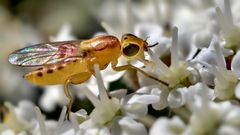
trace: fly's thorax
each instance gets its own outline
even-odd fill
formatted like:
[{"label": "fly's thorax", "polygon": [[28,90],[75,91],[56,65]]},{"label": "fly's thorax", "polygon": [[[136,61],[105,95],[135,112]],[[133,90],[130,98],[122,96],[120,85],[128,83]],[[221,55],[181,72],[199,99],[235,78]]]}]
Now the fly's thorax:
[{"label": "fly's thorax", "polygon": [[121,51],[124,57],[130,60],[144,57],[144,51],[147,51],[147,42],[144,40],[134,35],[130,34],[125,34],[122,36],[121,43]]},{"label": "fly's thorax", "polygon": [[94,50],[99,51],[103,50],[107,48],[116,48],[120,49],[120,44],[119,40],[115,37],[110,35],[100,35],[102,36],[97,36],[88,40],[85,40],[81,42],[80,47],[80,48],[84,50],[86,49],[90,49]]},{"label": "fly's thorax", "polygon": [[[100,69],[104,69],[111,61],[116,61],[121,54],[121,47],[120,42],[116,37],[108,35],[104,35],[106,36],[98,36],[94,38],[81,42],[86,45],[83,46],[88,46],[88,49],[87,47],[83,47],[84,50],[89,52],[88,55],[89,53],[87,60],[88,58],[88,63],[89,67],[93,69],[93,65],[96,64],[98,64],[100,68]],[[90,45],[90,49],[89,47]]]}]

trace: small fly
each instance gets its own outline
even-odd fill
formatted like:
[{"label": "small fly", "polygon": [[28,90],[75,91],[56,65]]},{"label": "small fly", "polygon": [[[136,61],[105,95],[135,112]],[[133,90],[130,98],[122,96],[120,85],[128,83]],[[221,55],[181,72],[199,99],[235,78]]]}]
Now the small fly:
[{"label": "small fly", "polygon": [[146,41],[134,35],[130,34],[124,34],[120,42],[115,36],[107,35],[97,36],[93,38],[86,40],[78,40],[70,41],[54,42],[39,44],[27,47],[16,51],[9,55],[9,62],[14,65],[31,67],[29,66],[38,66],[41,67],[24,75],[25,79],[34,84],[41,85],[47,85],[64,84],[64,91],[69,100],[68,107],[68,114],[70,113],[72,105],[73,100],[68,89],[68,84],[80,84],[84,82],[90,78],[94,73],[94,65],[98,63],[100,70],[104,70],[111,62],[112,70],[119,71],[131,69],[135,69],[145,75],[166,85],[166,83],[136,67],[129,64],[121,66],[117,66],[118,62],[118,58],[122,55],[129,60],[133,60],[136,59],[145,62],[150,62],[144,59],[144,51],[147,51],[148,47],[150,47]]}]

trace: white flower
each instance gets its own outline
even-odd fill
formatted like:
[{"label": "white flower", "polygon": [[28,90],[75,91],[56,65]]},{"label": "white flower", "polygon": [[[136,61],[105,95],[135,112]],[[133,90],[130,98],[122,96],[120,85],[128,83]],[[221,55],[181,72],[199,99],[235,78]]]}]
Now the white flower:
[{"label": "white flower", "polygon": [[[112,132],[118,134],[116,133],[131,134],[138,134],[140,129],[146,133],[146,130],[143,125],[135,121],[133,118],[129,117],[124,117],[123,118],[125,112],[125,114],[131,113],[131,109],[132,110],[140,105],[144,104],[143,110],[141,109],[136,111],[140,112],[140,116],[142,113],[146,114],[147,104],[151,104],[152,102],[156,102],[160,99],[156,96],[152,96],[152,97],[156,97],[156,99],[149,99],[148,95],[143,96],[145,95],[140,96],[136,94],[136,97],[129,98],[131,99],[131,100],[128,105],[133,105],[130,107],[125,104],[121,104],[120,99],[125,96],[126,92],[124,92],[124,90],[117,91],[113,93],[111,93],[111,95],[115,95],[119,98],[117,98],[113,96],[109,98],[106,92],[105,86],[103,85],[103,81],[101,77],[99,69],[97,65],[94,66],[98,85],[99,95],[99,99],[91,92],[86,88],[81,91],[89,98],[89,99],[93,104],[95,108],[94,109],[91,113],[88,120],[84,121],[80,126],[80,127],[84,128],[84,132],[88,132],[92,130],[97,130],[97,132],[102,129],[106,127],[107,125],[111,125],[113,124],[112,128]],[[138,99],[144,99],[144,101],[148,101],[148,103],[143,103]],[[122,112],[121,108],[123,108]],[[128,109],[125,108],[128,107]],[[128,125],[130,124],[131,126]]]},{"label": "white flower", "polygon": [[235,94],[236,98],[240,99],[240,83],[238,83],[235,90]]},{"label": "white flower", "polygon": [[[222,45],[220,39],[220,38],[215,35],[214,35],[211,41],[209,46],[207,47],[209,48],[203,48],[196,57],[193,61],[198,61],[205,62],[211,65],[215,65],[222,66],[226,67],[225,61],[222,65],[218,65],[219,60],[220,62],[223,61],[224,57],[227,57],[233,54],[233,51],[228,49],[225,49]],[[216,51],[219,51],[219,53],[222,53],[220,54],[224,56],[218,56]],[[216,45],[219,49],[220,50],[216,50]]]},{"label": "white flower", "polygon": [[168,96],[168,101],[169,107],[174,108],[178,108],[186,104],[190,108],[196,104],[196,98],[198,97],[202,98],[207,101],[209,100],[213,100],[215,98],[214,95],[213,90],[209,88],[203,83],[198,83],[196,84],[191,86],[187,88],[186,87],[182,88],[178,88],[174,91],[171,91]]},{"label": "white flower", "polygon": [[235,88],[237,84],[237,77],[235,73],[226,69],[226,63],[222,52],[220,48],[219,44],[214,44],[213,46],[215,49],[215,58],[216,66],[214,65],[210,65],[206,63],[202,62],[204,61],[198,61],[207,67],[208,67],[209,71],[215,75],[215,80],[214,78],[215,85],[215,89],[214,87],[215,93],[217,98],[222,99],[229,99],[233,97],[235,90]]},{"label": "white flower", "polygon": [[240,51],[238,51],[234,56],[232,59],[231,67],[231,71],[233,71],[238,77],[239,79],[240,75],[240,67],[239,69],[240,63]]},{"label": "white flower", "polygon": [[154,85],[152,86],[143,87],[136,91],[136,92],[125,96],[122,101],[122,110],[125,114],[134,118],[139,118],[144,116],[147,115],[148,107],[148,105],[152,105],[154,108],[161,109],[165,108],[167,106],[165,100],[166,102],[165,96],[167,92],[166,91],[168,90],[161,90],[160,91],[159,86]]},{"label": "white flower", "polygon": [[[170,45],[171,43],[171,39],[163,35],[163,29],[158,24],[154,23],[138,23],[134,28],[134,34],[143,39],[147,39],[146,40],[150,46],[157,43],[159,44],[151,48],[153,52],[157,55],[158,58],[160,58],[165,55],[169,52]],[[146,77],[140,73],[139,72],[137,73],[138,77],[139,85],[142,86],[146,86],[150,85],[157,84],[157,82],[151,79]],[[152,70],[153,66],[154,65],[145,65],[150,71]],[[150,59],[149,55],[146,52],[145,55],[145,59]],[[141,67],[140,65],[139,67]]]},{"label": "white flower", "polygon": [[240,47],[238,45],[240,41],[239,40],[238,35],[240,34],[240,30],[238,26],[234,25],[230,4],[230,1],[228,0],[224,0],[224,14],[219,7],[216,8],[217,20],[222,30],[222,35],[224,38],[226,42],[226,43],[225,47],[233,49],[234,51],[238,51],[236,50]]},{"label": "white flower", "polygon": [[166,118],[161,118],[157,119],[153,125],[150,130],[150,135],[156,135],[160,133],[166,135],[179,135],[183,133],[186,127],[186,125],[184,123],[179,117],[176,116],[170,119]]},{"label": "white flower", "polygon": [[67,108],[64,106],[60,115],[58,122],[51,120],[45,120],[39,108],[37,107],[34,108],[36,115],[37,124],[33,127],[35,128],[31,130],[31,133],[35,135],[69,135],[78,134],[84,131],[85,130],[81,130],[79,125],[78,120],[80,118],[85,120],[86,116],[86,112],[83,110],[81,110],[75,113],[71,113],[69,116],[70,121],[66,120],[66,116]]},{"label": "white flower", "polygon": [[88,98],[93,104],[95,107],[95,108],[90,115],[90,118],[98,125],[103,125],[113,120],[115,116],[118,112],[120,108],[120,101],[116,98],[109,99],[107,93],[106,94],[106,89],[101,78],[100,72],[98,66],[95,65],[94,67],[98,85],[99,95],[100,99],[99,99],[93,95],[93,93],[88,90],[84,89],[82,91]]},{"label": "white flower", "polygon": [[0,133],[3,132],[7,133],[6,132],[10,133],[12,132],[14,133],[27,132],[31,131],[31,128],[34,124],[34,120],[35,116],[33,110],[34,105],[30,102],[26,101],[22,101],[17,105],[19,106],[15,107],[11,104],[9,102],[5,102],[6,109],[3,115],[4,119],[3,118],[3,123],[0,124]]},{"label": "white flower", "polygon": [[190,119],[190,122],[185,132],[185,133],[198,135],[215,133],[220,134],[226,134],[224,133],[231,134],[235,134],[239,129],[239,122],[236,120],[240,118],[239,111],[240,107],[231,104],[230,102],[224,102],[220,103],[208,102],[200,101],[198,105],[192,112],[193,113]]},{"label": "white flower", "polygon": [[143,135],[147,135],[147,131],[143,124],[134,120],[133,118],[127,116],[122,118],[121,118],[115,123],[114,124],[112,128],[112,135],[141,135],[139,134]]},{"label": "white flower", "polygon": [[27,135],[27,133],[23,131],[19,133],[15,133],[13,130],[7,129],[8,130],[3,130],[5,131],[1,132],[1,135]]},{"label": "white flower", "polygon": [[[114,71],[111,66],[111,64],[109,64],[106,69],[100,71],[101,73],[104,77],[104,78],[103,82],[107,89],[109,88],[109,84],[112,82],[116,81],[122,77],[126,71]],[[85,83],[88,88],[89,89],[96,95],[100,94],[98,93],[100,92],[96,89],[98,88],[96,80],[94,76],[92,76],[89,80],[85,82]],[[81,91],[79,91],[78,95],[81,97]],[[84,89],[82,88],[77,86],[78,89]],[[121,63],[120,59],[119,62]]]},{"label": "white flower", "polygon": [[240,131],[240,129],[238,127],[234,127],[230,125],[223,125],[225,126],[221,126],[219,130],[218,128],[218,132],[217,130],[216,134],[221,135],[238,135]]},{"label": "white flower", "polygon": [[190,73],[187,69],[188,64],[184,61],[181,61],[179,58],[179,53],[177,42],[178,44],[178,31],[176,27],[175,27],[173,31],[173,34],[172,45],[170,49],[171,53],[171,65],[172,66],[168,67],[160,60],[159,59],[155,53],[153,53],[149,48],[149,54],[152,59],[156,65],[156,73],[159,77],[162,80],[168,83],[170,88],[173,88],[180,84],[183,80],[184,82],[190,74]]}]

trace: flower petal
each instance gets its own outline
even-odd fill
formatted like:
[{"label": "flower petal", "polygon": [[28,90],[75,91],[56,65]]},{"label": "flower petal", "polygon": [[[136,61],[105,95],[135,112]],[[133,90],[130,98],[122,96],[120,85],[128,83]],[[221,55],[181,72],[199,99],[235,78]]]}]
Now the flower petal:
[{"label": "flower petal", "polygon": [[156,95],[158,95],[160,98],[159,102],[155,103],[152,104],[152,107],[156,110],[161,110],[167,107],[168,105],[167,97],[168,97],[169,92],[166,90],[162,90],[160,91],[159,89],[155,88],[151,91],[151,94]]},{"label": "flower petal", "polygon": [[231,66],[231,70],[239,77],[240,77],[240,51],[238,51],[234,56],[232,60]]},{"label": "flower petal", "polygon": [[193,39],[192,41],[195,46],[200,49],[204,48],[208,48],[210,44],[212,37],[212,33],[208,30],[203,30],[199,32],[197,32],[193,35]]},{"label": "flower petal", "polygon": [[240,83],[238,83],[235,89],[235,95],[239,100],[240,98]]},{"label": "flower petal", "polygon": [[177,108],[180,107],[186,103],[186,96],[184,90],[187,88],[177,88],[179,89],[170,92],[167,100],[168,100],[169,107],[173,108]]},{"label": "flower petal", "polygon": [[173,118],[169,119],[162,117],[164,118],[158,118],[160,119],[156,120],[152,127],[151,127],[149,135],[156,135],[160,133],[164,135],[178,135],[182,133],[183,133],[183,132],[185,128],[185,124],[184,123],[179,117],[175,116]]},{"label": "flower petal", "polygon": [[158,102],[159,102],[159,96],[155,95],[150,95],[145,94],[141,95],[133,95],[131,99],[129,99],[128,104],[139,103],[149,105],[147,104],[152,104]]},{"label": "flower petal", "polygon": [[119,120],[119,125],[121,126],[121,130],[123,131],[121,131],[123,135],[147,135],[147,131],[143,124],[139,122],[136,121],[130,117],[123,117],[123,118]]}]

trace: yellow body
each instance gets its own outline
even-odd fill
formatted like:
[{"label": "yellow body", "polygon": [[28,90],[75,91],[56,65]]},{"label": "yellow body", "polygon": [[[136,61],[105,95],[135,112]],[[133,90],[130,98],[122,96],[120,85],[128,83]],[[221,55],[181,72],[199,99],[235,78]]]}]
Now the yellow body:
[{"label": "yellow body", "polygon": [[73,84],[78,84],[88,80],[93,73],[93,67],[94,63],[99,65],[101,70],[105,69],[110,62],[115,61],[116,61],[121,54],[121,46],[119,41],[116,37],[110,36],[99,36],[94,38],[80,42],[79,47],[81,52],[84,53],[84,56],[77,58],[77,60],[70,61],[66,62],[61,62],[50,65],[47,65],[37,70],[33,71],[29,73],[24,76],[27,80],[34,84],[41,85],[65,84],[65,81],[69,79]]},{"label": "yellow body", "polygon": [[[69,100],[67,117],[70,112],[73,100],[67,86],[70,83],[75,84],[79,84],[89,79],[94,73],[94,65],[98,63],[100,70],[104,69],[111,63],[113,69],[117,71],[127,70],[134,69],[149,77],[162,83],[168,85],[164,82],[131,65],[116,66],[118,62],[118,58],[122,55],[129,60],[136,59],[145,62],[147,61],[144,58],[144,51],[147,51],[148,46],[146,41],[131,34],[126,34],[122,36],[121,43],[117,38],[113,36],[105,35],[107,36],[98,36],[94,38],[87,40],[81,41],[58,42],[35,45],[21,49],[15,52],[9,57],[9,61],[13,64],[24,66],[37,66],[42,65],[43,67],[29,73],[23,77],[34,84],[41,85],[45,85],[64,84],[64,91]],[[36,50],[37,52],[33,51]]]}]

